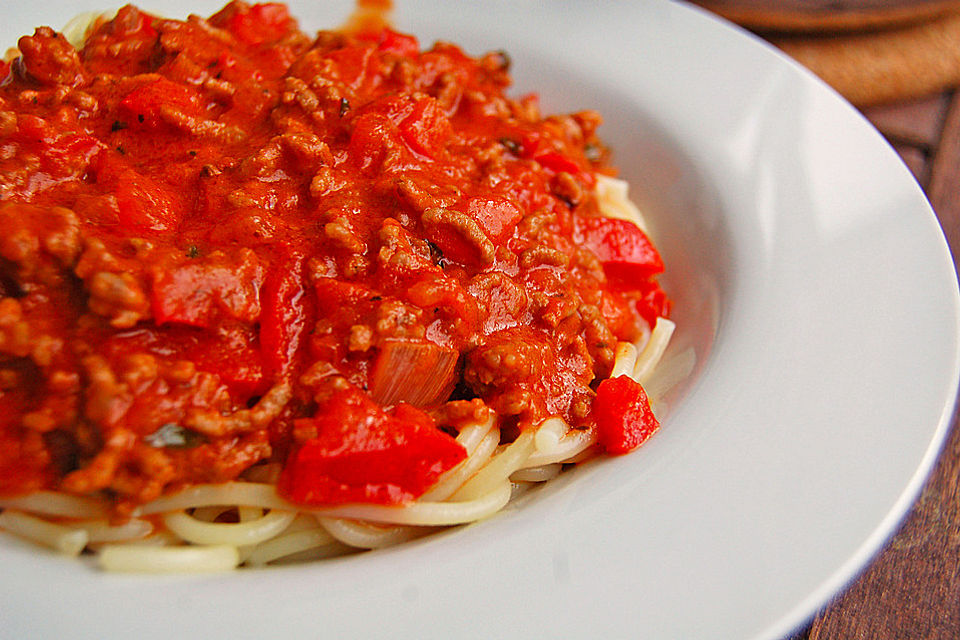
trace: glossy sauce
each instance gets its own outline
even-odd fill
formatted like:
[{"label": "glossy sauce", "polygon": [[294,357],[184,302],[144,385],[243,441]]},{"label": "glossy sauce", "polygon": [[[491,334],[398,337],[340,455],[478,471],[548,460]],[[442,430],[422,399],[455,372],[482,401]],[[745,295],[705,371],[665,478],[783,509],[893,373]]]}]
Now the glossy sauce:
[{"label": "glossy sauce", "polygon": [[[301,33],[283,5],[232,3],[209,19],[161,20],[129,6],[95,29],[79,52],[49,28],[23,38],[0,86],[0,409],[0,494],[47,488],[83,494],[105,489],[120,512],[188,484],[231,480],[253,465],[319,455],[335,467],[346,450],[361,468],[385,467],[371,452],[393,451],[404,468],[368,483],[351,471],[348,491],[298,495],[287,475],[288,498],[322,504],[354,500],[390,503],[411,500],[463,455],[446,432],[495,410],[506,434],[558,414],[574,425],[589,424],[596,385],[610,373],[617,340],[633,340],[668,304],[654,278],[663,266],[641,231],[598,218],[594,172],[607,172],[607,152],[594,134],[600,118],[592,112],[542,118],[535,96],[507,98],[509,58],[499,51],[473,59],[449,43],[423,50],[413,37],[365,23],[352,32]],[[418,382],[392,391],[399,376]],[[379,427],[339,430],[344,423]]]}]

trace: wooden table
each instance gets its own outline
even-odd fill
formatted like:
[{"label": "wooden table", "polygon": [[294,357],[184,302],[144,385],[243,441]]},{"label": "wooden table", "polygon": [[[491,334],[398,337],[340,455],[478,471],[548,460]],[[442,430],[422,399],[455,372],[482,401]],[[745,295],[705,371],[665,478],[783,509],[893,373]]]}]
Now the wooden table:
[{"label": "wooden table", "polygon": [[[859,578],[821,611],[790,640],[960,640],[960,458],[960,430],[955,412],[950,436],[918,500],[896,534]],[[864,113],[894,146],[927,194],[944,230],[955,261],[960,257],[960,92],[950,91],[925,100],[866,109]]]}]

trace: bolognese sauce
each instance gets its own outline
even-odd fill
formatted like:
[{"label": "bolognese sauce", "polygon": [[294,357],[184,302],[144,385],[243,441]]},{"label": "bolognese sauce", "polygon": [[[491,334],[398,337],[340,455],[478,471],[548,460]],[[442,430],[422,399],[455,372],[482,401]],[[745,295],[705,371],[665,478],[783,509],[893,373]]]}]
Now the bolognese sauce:
[{"label": "bolognese sauce", "polygon": [[140,505],[193,485],[233,481],[260,468],[291,503],[319,507],[355,503],[397,505],[416,500],[469,455],[456,436],[470,422],[496,423],[502,447],[553,419],[573,430],[596,431],[600,450],[625,453],[657,428],[641,387],[624,375],[611,379],[620,343],[641,343],[670,306],[656,279],[664,267],[655,247],[633,221],[603,215],[596,185],[612,173],[595,111],[542,116],[536,96],[508,97],[510,58],[503,51],[472,58],[448,42],[423,48],[415,37],[380,26],[305,35],[283,5],[237,2],[206,19],[167,20],[125,5],[112,19],[96,21],[79,49],[47,27],[19,40],[19,54],[0,69],[0,496],[52,491],[106,499],[114,518],[132,515]]}]

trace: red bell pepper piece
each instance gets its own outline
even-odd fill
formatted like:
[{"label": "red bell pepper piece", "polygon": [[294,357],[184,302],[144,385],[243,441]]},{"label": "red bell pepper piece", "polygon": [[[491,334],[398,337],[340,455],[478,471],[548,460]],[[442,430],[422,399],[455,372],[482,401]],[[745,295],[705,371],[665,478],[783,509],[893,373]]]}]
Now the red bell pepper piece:
[{"label": "red bell pepper piece", "polygon": [[291,18],[286,6],[278,3],[264,3],[252,5],[247,11],[238,11],[232,15],[228,23],[227,27],[240,41],[249,45],[258,45],[279,40],[291,29]]},{"label": "red bell pepper piece", "polygon": [[117,202],[119,223],[122,229],[130,233],[167,232],[175,230],[179,223],[183,206],[179,198],[166,187],[152,179],[139,173],[113,153],[100,153],[94,161],[96,181],[112,192]]},{"label": "red bell pepper piece", "polygon": [[666,317],[670,309],[670,302],[665,293],[656,282],[650,281],[646,287],[641,288],[644,292],[642,298],[636,302],[636,306],[638,311],[651,328],[655,326],[657,317]]},{"label": "red bell pepper piece", "polygon": [[171,192],[151,179],[129,168],[118,175],[114,194],[117,200],[120,226],[133,232],[156,231],[162,232],[175,230],[181,217],[179,203]]},{"label": "red bell pepper piece", "polygon": [[249,323],[257,322],[260,315],[259,289],[262,279],[261,267],[253,260],[247,259],[233,260],[221,258],[174,265],[160,265],[152,271],[152,309],[156,324],[171,322],[209,328],[225,317]]},{"label": "red bell pepper piece", "polygon": [[621,219],[596,217],[598,218],[578,218],[577,223],[577,231],[583,240],[583,244],[595,254],[601,262],[608,277],[613,280],[630,281],[643,280],[662,272],[664,268],[662,260],[656,249],[644,232],[631,222]]},{"label": "red bell pepper piece", "polygon": [[278,483],[279,493],[292,502],[312,506],[329,506],[351,503],[398,505],[408,503],[426,492],[444,472],[452,468],[466,457],[466,451],[456,440],[438,429],[431,417],[407,404],[400,404],[387,413],[357,388],[351,387],[332,395],[317,411],[315,417],[295,420],[295,432],[312,436],[293,451],[286,461]]},{"label": "red bell pepper piece", "polygon": [[303,254],[299,252],[292,252],[279,261],[267,278],[262,291],[262,308],[260,328],[260,343],[264,362],[268,370],[275,376],[287,375],[299,346],[306,322],[302,276]]},{"label": "red bell pepper piece", "polygon": [[327,277],[317,277],[315,285],[318,313],[330,317],[336,317],[342,312],[352,316],[351,309],[356,309],[365,302],[376,295],[374,290],[364,285]]},{"label": "red bell pepper piece", "polygon": [[[501,241],[512,233],[522,216],[520,209],[508,200],[494,197],[474,197],[454,205],[451,209],[465,214],[478,224],[486,237],[494,243]],[[441,250],[445,258],[462,264],[473,265],[483,265],[482,256],[476,242],[467,239],[462,231],[445,224],[430,224],[425,232],[429,240]]]},{"label": "red bell pepper piece", "polygon": [[385,154],[384,141],[388,138],[396,136],[396,127],[387,116],[377,113],[365,113],[356,118],[348,147],[348,152],[351,159],[361,170],[378,170],[382,162]]},{"label": "red bell pepper piece", "polygon": [[325,54],[324,58],[334,63],[337,76],[341,81],[352,89],[358,91],[368,80],[372,81],[379,78],[378,74],[379,56],[376,56],[373,49],[367,46],[358,45],[336,49]]},{"label": "red bell pepper piece", "polygon": [[535,159],[540,165],[557,173],[564,172],[572,174],[576,174],[580,173],[581,169],[573,160],[566,156],[555,152],[549,152],[535,157]]},{"label": "red bell pepper piece", "polygon": [[522,216],[521,211],[508,200],[497,198],[474,197],[469,200],[466,207],[466,214],[477,221],[491,239],[496,241],[511,234]]},{"label": "red bell pepper piece", "polygon": [[460,232],[444,226],[432,226],[425,231],[427,239],[439,248],[445,259],[465,265],[481,265],[480,256],[476,247],[462,237]]},{"label": "red bell pepper piece", "polygon": [[253,331],[245,327],[236,326],[223,328],[214,335],[210,332],[196,333],[195,329],[177,327],[173,332],[160,334],[161,340],[169,340],[168,346],[176,345],[178,339],[183,342],[183,357],[193,362],[199,370],[217,374],[222,382],[228,386],[232,392],[242,397],[248,397],[265,392],[270,385],[265,378],[261,355],[252,343],[255,335]]},{"label": "red bell pepper piece", "polygon": [[429,157],[434,158],[442,148],[443,144],[452,132],[452,128],[448,119],[434,98],[426,97],[416,102],[413,107],[412,113],[399,123],[399,131],[404,141],[416,152]]},{"label": "red bell pepper piece", "polygon": [[621,454],[628,453],[642,444],[659,428],[659,423],[650,408],[647,397],[641,385],[625,375],[604,380],[600,383],[593,404],[593,415],[596,421],[598,432],[598,442],[605,451],[612,454]]},{"label": "red bell pepper piece", "polygon": [[191,115],[199,117],[202,113],[199,95],[196,91],[184,85],[162,78],[141,86],[126,95],[117,106],[119,114],[129,126],[148,128],[156,128],[163,125],[160,115],[161,107],[165,105],[176,107]]},{"label": "red bell pepper piece", "polygon": [[528,132],[522,137],[520,142],[521,152],[521,157],[525,159],[533,158],[540,146],[540,134],[537,132]]},{"label": "red bell pepper piece", "polygon": [[385,28],[379,33],[377,50],[392,53],[398,55],[408,57],[413,57],[417,56],[420,50],[418,40],[414,36],[397,32],[389,28]]}]

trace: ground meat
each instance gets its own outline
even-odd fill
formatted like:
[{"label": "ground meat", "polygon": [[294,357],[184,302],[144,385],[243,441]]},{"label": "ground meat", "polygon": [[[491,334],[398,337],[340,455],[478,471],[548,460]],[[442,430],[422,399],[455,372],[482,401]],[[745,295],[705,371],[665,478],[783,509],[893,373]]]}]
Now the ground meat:
[{"label": "ground meat", "polygon": [[424,337],[425,331],[422,321],[424,314],[421,309],[398,300],[384,300],[377,307],[374,327],[377,343],[381,343],[388,339],[418,339]]},{"label": "ground meat", "polygon": [[86,238],[84,244],[84,248],[73,272],[83,281],[90,296],[88,303],[90,310],[108,319],[111,325],[118,328],[128,328],[151,315],[150,303],[146,293],[144,267],[143,263],[123,258],[119,258],[108,250],[104,242],[98,239]]},{"label": "ground meat", "polygon": [[58,85],[76,86],[82,84],[86,78],[76,50],[66,40],[63,36],[46,27],[36,29],[34,36],[25,36],[19,40],[18,47],[22,55],[18,68],[25,77],[44,85]]},{"label": "ground meat", "polygon": [[244,131],[238,127],[208,119],[201,118],[175,106],[162,105],[159,110],[159,115],[162,120],[190,135],[225,145],[234,144],[242,141],[245,137]]},{"label": "ground meat", "polygon": [[0,240],[0,256],[17,265],[21,277],[29,278],[39,267],[45,256],[55,259],[62,267],[71,268],[78,256],[81,248],[79,219],[74,212],[64,207],[44,207],[13,203],[2,203],[0,207],[0,227],[5,231]]},{"label": "ground meat", "polygon": [[264,429],[271,421],[277,417],[292,397],[292,389],[289,382],[283,381],[269,390],[253,408],[236,411],[227,414],[200,408],[190,410],[184,420],[184,425],[208,436],[226,436]]},{"label": "ground meat", "polygon": [[[42,488],[79,493],[105,491],[121,516],[144,501],[195,483],[230,481],[264,459],[277,467],[318,428],[314,421],[334,394],[352,393],[388,404],[417,400],[449,434],[496,411],[507,438],[554,414],[580,426],[588,423],[596,377],[609,374],[616,342],[641,334],[644,312],[662,311],[666,301],[652,277],[634,283],[609,280],[598,254],[581,240],[583,223],[598,218],[594,169],[605,170],[606,151],[594,136],[600,118],[591,112],[542,118],[536,96],[508,97],[510,57],[498,51],[473,59],[451,43],[424,50],[413,37],[394,32],[303,34],[281,10],[233,2],[208,19],[165,20],[127,6],[95,28],[80,52],[46,27],[20,41],[20,57],[3,69],[0,92],[0,297],[0,495]],[[395,371],[390,354],[416,354],[426,365]],[[403,387],[398,397],[373,393]],[[412,384],[392,384],[408,374]]]},{"label": "ground meat", "polygon": [[588,354],[582,349],[559,349],[544,336],[525,327],[515,327],[496,332],[486,337],[484,343],[468,353],[464,364],[463,381],[500,413],[519,416],[522,422],[534,423],[552,414],[557,414],[560,407],[568,407],[572,397],[583,397],[592,395],[589,384],[593,377],[592,364]]},{"label": "ground meat", "polygon": [[451,233],[458,235],[462,242],[471,247],[479,264],[486,265],[493,263],[496,253],[496,247],[477,221],[464,213],[452,209],[438,208],[430,208],[423,212],[421,220],[428,233],[432,230],[438,234]]}]

